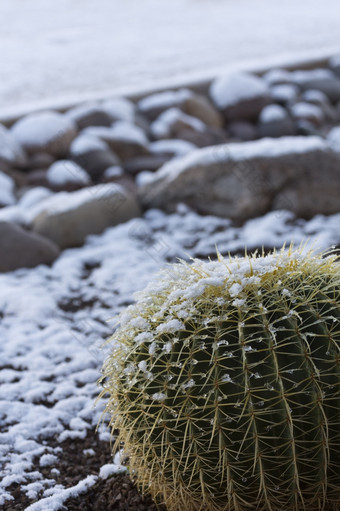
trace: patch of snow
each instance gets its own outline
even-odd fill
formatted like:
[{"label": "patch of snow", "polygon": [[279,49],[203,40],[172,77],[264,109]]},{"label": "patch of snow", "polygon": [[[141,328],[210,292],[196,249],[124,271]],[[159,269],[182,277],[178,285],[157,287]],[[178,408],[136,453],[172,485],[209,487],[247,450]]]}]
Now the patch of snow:
[{"label": "patch of snow", "polygon": [[181,89],[177,91],[166,91],[158,93],[153,94],[146,97],[139,101],[138,105],[139,111],[146,112],[154,108],[168,109],[177,105],[183,102],[193,96],[193,93],[188,89]]},{"label": "patch of snow", "polygon": [[0,171],[0,206],[9,206],[15,204],[16,200],[14,193],[15,187],[15,183],[13,179],[8,175],[3,172]]},{"label": "patch of snow", "polygon": [[261,112],[259,118],[260,122],[265,124],[266,123],[270,123],[279,121],[283,120],[287,117],[287,113],[286,109],[279,105],[269,105],[265,107],[264,107]]},{"label": "patch of snow", "polygon": [[57,456],[56,456],[52,454],[45,454],[40,458],[39,463],[39,465],[42,467],[46,467],[52,465],[56,463],[58,459]]},{"label": "patch of snow", "polygon": [[105,464],[100,468],[99,477],[102,479],[106,479],[111,476],[113,475],[122,473],[127,471],[127,467],[123,466],[124,465],[112,464]]},{"label": "patch of snow", "polygon": [[214,102],[220,109],[224,109],[227,107],[232,106],[242,101],[259,97],[265,95],[269,95],[269,88],[264,80],[255,75],[247,73],[239,73],[237,74],[229,75],[220,78],[214,81],[211,86],[210,91],[211,96]]},{"label": "patch of snow", "polygon": [[159,333],[175,333],[185,328],[184,324],[180,321],[176,319],[171,319],[173,320],[168,321],[157,326],[156,331]]},{"label": "patch of snow", "polygon": [[64,502],[70,498],[75,498],[82,494],[87,492],[96,482],[98,478],[94,475],[90,475],[73,487],[65,489],[58,489],[53,495],[46,497],[31,505],[26,508],[26,511],[57,511],[64,508]]},{"label": "patch of snow", "polygon": [[48,168],[46,176],[49,183],[56,186],[61,186],[70,183],[83,184],[85,185],[90,183],[90,178],[87,172],[77,164],[70,160],[60,160],[55,162]]}]

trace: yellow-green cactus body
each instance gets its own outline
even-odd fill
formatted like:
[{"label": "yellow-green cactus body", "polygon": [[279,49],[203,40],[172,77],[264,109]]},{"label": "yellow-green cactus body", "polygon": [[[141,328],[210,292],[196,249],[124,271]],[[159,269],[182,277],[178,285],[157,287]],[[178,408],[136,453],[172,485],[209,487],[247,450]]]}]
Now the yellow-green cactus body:
[{"label": "yellow-green cactus body", "polygon": [[132,473],[145,492],[150,492],[157,502],[165,503],[169,511],[224,510],[308,511],[340,508],[340,265],[335,256],[322,256],[291,249],[261,257],[219,259],[215,262],[194,261],[170,266],[153,284],[137,296],[137,303],[129,307],[121,317],[120,326],[112,338],[113,350],[103,368],[103,394],[110,394],[107,409],[112,416],[111,427],[118,430],[117,447],[123,441]]}]

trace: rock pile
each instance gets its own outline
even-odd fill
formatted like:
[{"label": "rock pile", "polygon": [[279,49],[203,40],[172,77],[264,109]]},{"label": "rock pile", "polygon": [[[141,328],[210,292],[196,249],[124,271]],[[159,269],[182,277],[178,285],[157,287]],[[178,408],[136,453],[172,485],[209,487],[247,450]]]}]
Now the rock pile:
[{"label": "rock pile", "polygon": [[139,216],[144,208],[161,208],[172,212],[181,202],[204,214],[214,214],[240,222],[275,209],[287,209],[302,217],[308,218],[318,213],[331,214],[339,211],[340,183],[340,59],[333,57],[324,69],[293,71],[273,69],[261,76],[245,73],[222,76],[212,82],[208,93],[204,95],[187,88],[151,94],[135,102],[122,98],[92,102],[71,108],[67,112],[47,111],[26,115],[7,128],[0,124],[0,272],[40,264],[52,264],[61,249],[81,245],[89,234],[100,233],[106,228]]}]

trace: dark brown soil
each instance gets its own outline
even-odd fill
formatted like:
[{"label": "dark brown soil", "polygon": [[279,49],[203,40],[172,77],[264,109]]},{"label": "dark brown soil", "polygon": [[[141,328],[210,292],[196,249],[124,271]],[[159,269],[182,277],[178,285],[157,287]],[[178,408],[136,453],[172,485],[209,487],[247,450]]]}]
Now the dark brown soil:
[{"label": "dark brown soil", "polygon": [[90,510],[97,511],[153,511],[160,510],[165,511],[165,507],[157,508],[150,496],[143,497],[138,492],[135,485],[127,475],[117,475],[105,480],[99,480],[84,496],[84,494],[75,499],[70,499],[65,503],[68,511],[86,511]]},{"label": "dark brown soil", "polygon": [[[61,484],[66,488],[72,487],[89,475],[98,475],[101,466],[112,462],[111,450],[109,442],[100,441],[95,431],[89,430],[86,439],[67,440],[60,444],[54,439],[48,441],[48,447],[61,447],[63,451],[58,454],[58,461],[51,467],[40,467],[38,458],[34,469],[40,472],[44,478],[53,478],[57,484]],[[135,485],[127,474],[117,474],[105,479],[98,479],[97,483],[84,493],[75,498],[68,499],[64,504],[64,511],[166,511],[165,507],[157,508],[150,496],[143,497],[138,491]],[[36,501],[28,498],[17,483],[8,488],[14,500],[5,504],[1,511],[23,511]],[[58,469],[59,475],[51,473],[51,469]],[[93,450],[89,452],[84,454],[84,450]],[[41,496],[36,500],[40,500]]]}]

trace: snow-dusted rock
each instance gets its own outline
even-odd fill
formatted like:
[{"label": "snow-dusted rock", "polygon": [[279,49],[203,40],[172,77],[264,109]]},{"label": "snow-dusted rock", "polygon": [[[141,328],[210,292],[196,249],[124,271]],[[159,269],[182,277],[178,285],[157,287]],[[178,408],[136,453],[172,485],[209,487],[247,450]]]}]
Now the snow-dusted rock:
[{"label": "snow-dusted rock", "polygon": [[88,173],[82,168],[74,162],[69,160],[58,160],[50,166],[48,170],[46,175],[48,183],[53,187],[58,188],[64,187],[68,185],[76,185],[81,186],[89,184],[91,180]]},{"label": "snow-dusted rock", "polygon": [[311,103],[303,102],[302,101],[295,104],[290,107],[290,111],[293,118],[299,121],[306,121],[316,126],[320,126],[324,121],[325,116],[321,107],[317,105]]},{"label": "snow-dusted rock", "polygon": [[328,97],[330,101],[334,103],[340,100],[340,78],[336,76],[333,72],[328,69],[314,69],[312,70],[300,71],[296,71],[291,74],[292,78],[297,85],[304,91],[310,89],[314,89],[318,90],[322,92]]},{"label": "snow-dusted rock", "polygon": [[208,126],[202,121],[196,117],[187,114],[178,108],[175,107],[165,111],[152,123],[150,128],[152,136],[156,139],[167,139],[172,138],[185,140],[190,142],[197,146],[203,146],[212,145],[223,142],[226,140],[225,134],[217,128],[213,128]]},{"label": "snow-dusted rock", "polygon": [[291,103],[296,102],[299,96],[300,90],[298,86],[294,84],[279,84],[271,87],[270,92],[271,96],[274,101],[283,105],[286,105]]},{"label": "snow-dusted rock", "polygon": [[66,155],[72,141],[75,137],[77,133],[75,123],[64,115],[53,111],[46,111],[27,115],[16,122],[11,129],[12,133],[17,140],[28,153],[45,152],[50,153],[57,157],[62,157]]},{"label": "snow-dusted rock", "polygon": [[181,138],[181,132],[189,130],[199,132],[203,132],[206,130],[206,126],[203,122],[196,118],[188,115],[184,113],[178,108],[173,107],[162,113],[151,125],[151,132],[154,138],[158,139]]},{"label": "snow-dusted rock", "polygon": [[40,264],[52,264],[59,254],[59,249],[53,242],[35,233],[26,231],[17,225],[5,222],[0,222],[0,272],[6,272],[25,267],[30,268],[34,267]]},{"label": "snow-dusted rock", "polygon": [[110,115],[105,107],[101,105],[97,102],[93,103],[87,103],[76,106],[72,108],[65,113],[65,116],[76,124],[78,129],[81,130],[89,126],[110,126],[115,118]]},{"label": "snow-dusted rock", "polygon": [[123,161],[134,157],[140,155],[148,153],[147,147],[149,142],[143,130],[131,122],[125,121],[117,121],[110,127],[88,127],[83,133],[87,135],[94,136],[106,143],[117,156]]},{"label": "snow-dusted rock", "polygon": [[214,103],[219,109],[223,111],[226,120],[230,121],[243,119],[248,120],[257,120],[259,114],[263,107],[271,102],[269,86],[264,80],[254,75],[247,73],[238,73],[218,78],[214,80],[210,88],[210,95]]},{"label": "snow-dusted rock", "polygon": [[303,217],[309,217],[317,213],[330,214],[339,211],[340,181],[340,156],[331,150],[325,141],[318,137],[284,137],[279,139],[264,139],[253,142],[229,144],[197,150],[184,157],[168,163],[155,174],[148,184],[141,188],[139,193],[143,206],[164,208],[168,211],[174,211],[178,203],[185,203],[202,213],[212,214],[241,220],[261,214],[272,209],[287,209]]},{"label": "snow-dusted rock", "polygon": [[161,114],[166,110],[173,108],[177,108],[181,109],[183,105],[188,99],[193,97],[193,92],[188,89],[183,88],[175,91],[170,90],[152,94],[141,99],[138,103],[138,108],[140,112],[147,116],[150,120],[154,121]]},{"label": "snow-dusted rock", "polygon": [[281,85],[285,84],[289,84],[293,82],[292,81],[291,73],[287,70],[279,68],[273,68],[275,69],[271,69],[265,73],[262,77],[267,84],[271,86]]},{"label": "snow-dusted rock", "polygon": [[291,118],[286,109],[279,105],[267,105],[260,113],[258,126],[260,137],[280,137],[293,135],[297,132],[294,124]]},{"label": "snow-dusted rock", "polygon": [[209,127],[218,129],[222,128],[224,123],[223,118],[221,114],[211,102],[208,98],[202,95],[197,94],[193,94],[191,97],[187,98],[183,105],[182,104],[182,109],[185,113],[198,119],[205,123]]},{"label": "snow-dusted rock", "polygon": [[15,183],[13,179],[8,175],[3,172],[0,171],[0,207],[5,206],[9,206],[15,204],[16,201],[14,193],[15,187]]},{"label": "snow-dusted rock", "polygon": [[0,164],[5,164],[16,167],[21,167],[25,166],[26,162],[26,157],[25,153],[23,149],[13,134],[4,126],[0,124]]},{"label": "snow-dusted rock", "polygon": [[324,92],[318,90],[312,89],[308,89],[302,94],[301,98],[303,102],[307,102],[320,107],[323,112],[325,120],[332,123],[336,123],[340,120],[339,115],[336,109],[330,102],[328,98]]},{"label": "snow-dusted rock", "polygon": [[62,192],[58,193],[39,204],[39,211],[33,220],[32,227],[34,231],[47,237],[52,240],[61,248],[72,247],[82,245],[87,235],[100,233],[106,228],[129,220],[140,215],[140,208],[134,196],[119,184],[106,184],[87,188],[74,192]]},{"label": "snow-dusted rock", "polygon": [[88,172],[91,178],[95,180],[101,177],[106,169],[112,166],[119,165],[120,162],[117,156],[113,153],[108,145],[102,140],[93,134],[91,133],[87,133],[87,129],[99,129],[109,129],[104,127],[95,127],[91,128],[88,128],[78,135],[73,141],[70,148],[70,155],[71,159]]},{"label": "snow-dusted rock", "polygon": [[136,108],[133,102],[125,98],[121,97],[114,98],[105,100],[104,99],[101,103],[102,108],[109,114],[114,121],[120,120],[129,122],[133,123],[135,119]]},{"label": "snow-dusted rock", "polygon": [[188,89],[183,88],[175,91],[168,91],[152,94],[140,100],[138,104],[139,111],[148,117],[151,121],[155,121],[162,113],[170,109],[175,108],[180,109],[183,113],[201,120],[205,124],[213,128],[223,128],[223,119],[220,113],[209,100],[207,97],[195,93]]}]

